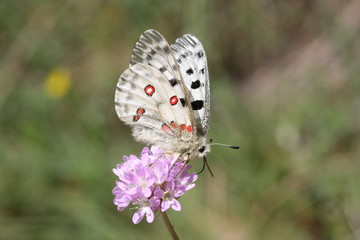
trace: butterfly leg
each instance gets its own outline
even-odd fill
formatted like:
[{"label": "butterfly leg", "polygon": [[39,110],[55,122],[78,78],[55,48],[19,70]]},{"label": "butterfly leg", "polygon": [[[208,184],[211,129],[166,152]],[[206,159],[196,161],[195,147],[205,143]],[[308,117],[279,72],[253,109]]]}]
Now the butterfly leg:
[{"label": "butterfly leg", "polygon": [[199,174],[203,172],[205,168],[205,162],[203,159],[203,164],[201,170],[196,174]]},{"label": "butterfly leg", "polygon": [[205,167],[205,165],[208,169],[212,177],[214,177],[214,175],[211,170],[211,169],[208,164],[206,157],[204,155],[203,160],[203,164],[202,169],[197,173],[199,174],[204,171]]}]

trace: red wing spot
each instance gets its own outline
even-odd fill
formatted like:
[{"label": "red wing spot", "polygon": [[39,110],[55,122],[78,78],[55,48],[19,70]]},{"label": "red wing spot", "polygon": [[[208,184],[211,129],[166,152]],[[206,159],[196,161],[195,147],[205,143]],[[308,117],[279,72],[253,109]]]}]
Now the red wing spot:
[{"label": "red wing spot", "polygon": [[185,130],[186,129],[186,125],[185,124],[181,124],[179,127],[180,130]]},{"label": "red wing spot", "polygon": [[178,101],[178,100],[177,96],[172,96],[170,99],[170,104],[172,105],[176,105]]},{"label": "red wing spot", "polygon": [[177,124],[173,121],[171,121],[171,125],[173,128],[177,128]]},{"label": "red wing spot", "polygon": [[145,93],[149,96],[152,96],[154,94],[155,90],[155,88],[151,85],[147,85],[144,89]]},{"label": "red wing spot", "polygon": [[136,113],[139,115],[141,115],[145,113],[145,109],[140,107],[140,108],[137,109]]},{"label": "red wing spot", "polygon": [[133,118],[133,121],[136,122],[140,119],[140,116],[139,115],[135,115]]},{"label": "red wing spot", "polygon": [[170,127],[166,124],[164,123],[161,128],[162,130],[166,132],[170,131]]},{"label": "red wing spot", "polygon": [[187,126],[186,130],[191,133],[192,131],[192,126],[190,125],[188,126]]}]

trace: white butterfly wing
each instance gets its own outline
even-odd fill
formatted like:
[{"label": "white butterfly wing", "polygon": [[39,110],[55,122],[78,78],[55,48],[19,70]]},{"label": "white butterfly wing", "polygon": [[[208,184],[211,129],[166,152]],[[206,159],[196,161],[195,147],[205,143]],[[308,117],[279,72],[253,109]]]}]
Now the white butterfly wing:
[{"label": "white butterfly wing", "polygon": [[133,126],[133,134],[136,140],[151,145],[156,145],[168,151],[176,151],[180,149],[181,142],[188,141],[192,139],[196,129],[193,125],[191,113],[188,107],[188,95],[187,90],[182,81],[182,77],[170,47],[164,38],[156,30],[147,30],[140,38],[134,48],[130,66],[121,76],[117,85],[115,97],[116,111],[120,119],[126,123]]},{"label": "white butterfly wing", "polygon": [[209,128],[210,106],[210,87],[206,54],[202,45],[196,37],[190,34],[187,34],[177,39],[175,43],[171,45],[176,59],[179,65],[181,74],[182,74],[186,88],[190,94],[190,102],[194,117],[196,127],[199,135],[206,136]]}]

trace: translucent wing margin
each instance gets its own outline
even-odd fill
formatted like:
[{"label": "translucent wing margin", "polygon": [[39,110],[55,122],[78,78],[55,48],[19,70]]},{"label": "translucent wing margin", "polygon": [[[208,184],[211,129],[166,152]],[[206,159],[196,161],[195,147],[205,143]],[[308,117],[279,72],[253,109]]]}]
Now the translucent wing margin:
[{"label": "translucent wing margin", "polygon": [[204,48],[198,39],[194,36],[190,34],[187,34],[177,39],[175,43],[171,45],[175,57],[180,69],[181,74],[183,77],[185,85],[189,93],[190,105],[194,113],[195,123],[199,135],[206,136],[209,128],[210,106],[210,87],[207,60]]}]

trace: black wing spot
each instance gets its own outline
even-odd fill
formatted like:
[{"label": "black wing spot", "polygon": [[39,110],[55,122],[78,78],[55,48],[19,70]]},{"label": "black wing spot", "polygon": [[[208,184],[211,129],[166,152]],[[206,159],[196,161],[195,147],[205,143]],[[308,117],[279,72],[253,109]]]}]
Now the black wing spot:
[{"label": "black wing spot", "polygon": [[[118,83],[118,87],[121,87],[126,85],[126,83],[127,85],[126,80],[121,77],[121,79],[122,81]],[[119,89],[118,88],[118,90],[119,90]]]},{"label": "black wing spot", "polygon": [[161,48],[158,46],[157,46],[154,48],[158,51],[161,51]]},{"label": "black wing spot", "polygon": [[170,52],[170,50],[168,46],[165,46],[163,49],[163,51],[166,53],[164,54],[169,54]]},{"label": "black wing spot", "polygon": [[133,118],[133,122],[137,122],[140,118],[140,116],[138,115],[134,115]]},{"label": "black wing spot", "polygon": [[186,58],[186,55],[184,54],[181,55],[182,58]]},{"label": "black wing spot", "polygon": [[177,61],[180,65],[182,63],[182,59],[180,58],[178,58]]},{"label": "black wing spot", "polygon": [[194,73],[193,69],[189,68],[191,69],[189,69],[185,72],[189,75],[193,74]]},{"label": "black wing spot", "polygon": [[152,60],[152,56],[151,55],[147,55],[146,58],[147,62],[148,61]]},{"label": "black wing spot", "polygon": [[122,79],[127,79],[129,76],[129,74],[125,73],[124,72],[121,76]]},{"label": "black wing spot", "polygon": [[129,93],[126,98],[127,101],[133,100],[133,95],[130,93]]},{"label": "black wing spot", "polygon": [[165,72],[167,70],[166,67],[162,67],[158,70],[162,73]]},{"label": "black wing spot", "polygon": [[152,36],[151,37],[157,42],[161,42],[162,38],[162,37],[157,31],[153,30],[150,31]]},{"label": "black wing spot", "polygon": [[129,112],[129,108],[128,104],[125,104],[124,107],[124,112],[127,114]]},{"label": "black wing spot", "polygon": [[186,102],[184,98],[180,98],[181,103],[184,108],[186,106]]},{"label": "black wing spot", "polygon": [[150,55],[155,55],[156,51],[152,49],[151,48]]},{"label": "black wing spot", "polygon": [[203,75],[205,71],[205,70],[203,67],[200,71]]},{"label": "black wing spot", "polygon": [[132,81],[136,82],[139,78],[139,74],[135,73],[134,74],[131,79]]},{"label": "black wing spot", "polygon": [[203,51],[199,51],[197,54],[197,55],[199,58],[203,57],[204,54]]},{"label": "black wing spot", "polygon": [[143,35],[142,38],[144,42],[152,44],[150,43],[152,43],[152,39],[148,36],[147,35]]},{"label": "black wing spot", "polygon": [[198,100],[191,102],[192,109],[195,110],[199,110],[203,108],[204,102],[201,100]]},{"label": "black wing spot", "polygon": [[192,89],[196,89],[200,87],[200,85],[201,85],[199,80],[197,80],[191,83],[191,87]]},{"label": "black wing spot", "polygon": [[169,80],[169,81],[172,87],[173,85],[173,87],[178,84],[178,81],[174,78],[172,79]]}]

